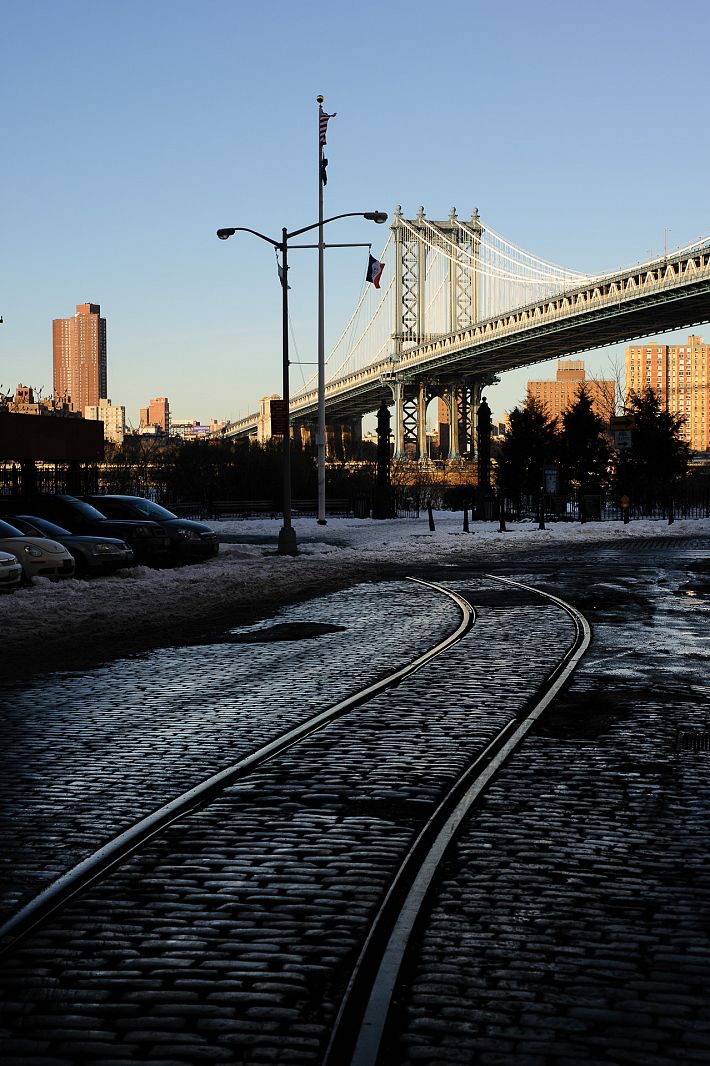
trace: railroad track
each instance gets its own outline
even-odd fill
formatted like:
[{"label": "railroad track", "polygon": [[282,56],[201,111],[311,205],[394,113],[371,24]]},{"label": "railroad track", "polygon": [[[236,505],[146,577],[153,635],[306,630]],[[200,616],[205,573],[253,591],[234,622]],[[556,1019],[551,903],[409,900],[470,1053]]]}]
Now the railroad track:
[{"label": "railroad track", "polygon": [[[51,961],[53,1000],[68,948],[73,964],[69,984],[77,981],[76,958],[87,932],[126,925],[121,902],[127,893],[162,880],[172,899],[187,870],[204,862],[208,877],[197,877],[202,895],[200,925],[213,929],[214,913],[233,915],[243,899],[256,910],[255,926],[283,904],[279,886],[292,909],[325,907],[339,934],[348,927],[348,942],[327,943],[329,976],[325,1013],[332,1020],[313,1041],[314,1062],[374,1064],[404,952],[440,862],[473,804],[568,678],[590,641],[589,627],[577,610],[548,593],[488,574],[466,589],[419,582],[456,602],[462,617],[451,633],[413,661],[315,715],[152,812],[78,863],[13,915],[0,930],[11,979],[28,980],[38,954]],[[327,872],[341,846],[339,819],[353,836],[353,853],[339,859],[338,870],[360,869],[362,901],[343,907],[349,894]],[[307,815],[294,855],[275,866],[272,855],[284,853],[278,806],[288,808],[287,823],[302,787]],[[456,687],[472,683],[460,673],[476,662],[481,705],[460,707],[457,692],[449,708],[442,694],[455,671]],[[257,900],[239,852],[245,833],[267,835],[248,842],[256,869],[268,852],[261,903]],[[423,765],[402,785],[391,775],[392,744],[399,743],[409,764],[420,740]],[[211,934],[194,946],[196,967],[210,958]],[[155,912],[139,927],[137,944],[156,934]],[[437,714],[424,714],[420,706],[430,692],[438,693]],[[187,932],[195,913],[180,917],[182,901],[175,904],[177,924]],[[475,603],[481,603],[489,632],[479,634]],[[88,974],[96,971],[99,948],[89,947]],[[277,948],[274,972],[283,976],[285,951]],[[372,844],[364,819],[370,818],[380,837]],[[300,903],[294,891],[314,869]],[[507,678],[507,689],[492,706],[490,696]],[[282,935],[297,957],[293,929]],[[206,840],[219,859],[203,859]],[[138,1034],[134,1059],[145,1053]],[[304,948],[304,973],[310,969],[310,953]],[[237,874],[232,873],[228,855],[236,857]],[[20,1030],[27,1026],[32,1011],[23,1014]],[[194,883],[189,883],[186,898],[194,899]],[[326,898],[333,890],[339,910]],[[516,661],[514,649],[528,658]],[[343,978],[345,961],[352,976]]]},{"label": "railroad track", "polygon": [[[233,765],[211,776],[157,809],[106,843],[56,880],[0,926],[0,957],[23,937],[60,907],[114,867],[150,839],[173,823],[210,803],[230,786],[348,712],[410,676],[459,640],[473,623],[474,613],[469,604],[457,594],[438,586],[440,591],[455,601],[461,609],[462,619],[453,633],[405,666],[312,717],[259,748]],[[423,586],[431,583],[417,581]]]}]

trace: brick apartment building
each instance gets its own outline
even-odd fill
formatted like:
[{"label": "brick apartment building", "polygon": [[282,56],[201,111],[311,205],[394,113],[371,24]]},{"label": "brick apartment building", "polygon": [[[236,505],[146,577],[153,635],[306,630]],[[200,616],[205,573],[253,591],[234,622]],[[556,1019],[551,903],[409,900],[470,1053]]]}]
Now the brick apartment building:
[{"label": "brick apartment building", "polygon": [[150,400],[148,407],[140,409],[140,429],[158,429],[167,434],[170,434],[170,411],[168,397],[159,397]]},{"label": "brick apartment building", "polygon": [[578,398],[580,387],[584,385],[595,413],[606,421],[614,414],[616,395],[616,383],[612,380],[587,380],[584,360],[558,360],[555,380],[528,380],[527,385],[527,397],[536,399],[545,409],[549,418],[559,418]]},{"label": "brick apartment building", "polygon": [[670,345],[647,342],[627,346],[625,353],[625,384],[627,396],[630,392],[641,393],[648,385],[656,392],[663,406],[669,413],[682,416],[685,420],[681,433],[693,451],[706,452],[710,449],[710,345],[704,343],[700,336],[690,335],[685,343]]},{"label": "brick apartment building", "polygon": [[83,413],[85,406],[98,405],[100,400],[107,397],[107,374],[106,319],[100,316],[100,305],[86,303],[77,305],[74,317],[53,320],[53,395],[56,400],[67,403],[74,412]]}]

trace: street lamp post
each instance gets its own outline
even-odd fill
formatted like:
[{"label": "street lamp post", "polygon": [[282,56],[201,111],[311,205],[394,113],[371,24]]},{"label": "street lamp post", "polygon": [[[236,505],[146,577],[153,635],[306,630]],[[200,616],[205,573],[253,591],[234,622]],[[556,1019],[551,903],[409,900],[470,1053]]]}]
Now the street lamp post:
[{"label": "street lamp post", "polygon": [[290,399],[288,321],[288,265],[287,261],[288,235],[285,226],[282,230],[282,279],[282,395],[285,421],[283,443],[283,524],[278,535],[278,555],[295,555],[297,551],[296,535],[291,522],[291,441],[289,411]]},{"label": "street lamp post", "polygon": [[[283,392],[282,397],[285,410],[284,452],[283,459],[283,525],[279,532],[278,543],[278,555],[297,555],[297,538],[291,520],[291,481],[289,408],[290,402],[289,377],[288,304],[288,242],[293,238],[315,229],[319,229],[319,236],[323,226],[333,221],[347,217],[361,217],[381,224],[387,220],[387,213],[376,211],[374,212],[350,212],[333,216],[327,219],[320,219],[317,223],[289,232],[284,226],[280,242],[248,227],[236,227],[222,228],[217,231],[217,237],[224,241],[238,232],[249,232],[270,244],[281,254],[282,316],[282,356]],[[317,245],[295,245],[299,248],[313,247],[322,248],[322,241]]]}]

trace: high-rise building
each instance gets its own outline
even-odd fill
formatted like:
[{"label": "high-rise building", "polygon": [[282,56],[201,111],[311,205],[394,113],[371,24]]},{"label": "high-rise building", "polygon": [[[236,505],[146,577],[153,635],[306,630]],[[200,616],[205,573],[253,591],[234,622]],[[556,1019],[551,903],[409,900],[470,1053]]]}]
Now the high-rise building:
[{"label": "high-rise building", "polygon": [[169,402],[166,397],[159,397],[150,400],[148,407],[140,409],[140,428],[150,430],[158,429],[167,434],[170,432],[170,417]]},{"label": "high-rise building", "polygon": [[705,344],[700,336],[690,335],[684,344],[666,345],[653,342],[631,345],[626,348],[626,392],[641,393],[648,386],[656,392],[664,409],[675,415],[680,415],[685,419],[681,432],[693,451],[706,452],[710,447],[710,344]]},{"label": "high-rise building", "polygon": [[76,314],[71,318],[53,320],[53,390],[55,399],[68,403],[72,410],[82,413],[86,406],[98,404],[100,399],[107,398],[106,319],[100,316],[100,306],[95,304],[76,304]]},{"label": "high-rise building", "polygon": [[579,395],[580,387],[584,386],[585,390],[590,398],[593,409],[597,415],[607,421],[614,413],[616,394],[616,383],[612,380],[587,380],[584,360],[558,360],[555,380],[531,380],[527,382],[527,397],[536,399],[545,409],[549,418],[558,418],[575,403]]},{"label": "high-rise building", "polygon": [[125,436],[126,425],[125,418],[125,406],[121,405],[113,406],[110,399],[101,399],[98,405],[88,405],[84,410],[84,418],[91,420],[98,420],[104,422],[104,438],[118,444],[122,444]]}]

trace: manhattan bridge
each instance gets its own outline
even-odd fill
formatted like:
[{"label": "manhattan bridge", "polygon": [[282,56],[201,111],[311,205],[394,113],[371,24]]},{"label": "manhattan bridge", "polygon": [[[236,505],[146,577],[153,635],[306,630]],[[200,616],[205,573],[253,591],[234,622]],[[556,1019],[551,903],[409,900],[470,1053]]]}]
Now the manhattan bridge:
[{"label": "manhattan bridge", "polygon": [[[484,387],[495,382],[500,372],[671,329],[691,326],[710,320],[710,238],[633,267],[595,276],[564,269],[518,248],[483,224],[476,209],[466,222],[452,209],[447,220],[429,220],[421,207],[413,219],[406,219],[398,207],[380,260],[385,264],[382,289],[368,284],[327,359],[325,397],[328,432],[355,444],[360,440],[362,416],[386,403],[393,411],[394,457],[410,453],[426,457],[426,408],[431,399],[440,398],[448,408],[450,459],[475,452],[477,410]],[[304,441],[315,438],[318,402],[315,378],[290,399],[289,419]],[[221,435],[233,437],[256,435],[261,415],[257,413],[227,425]]]}]

